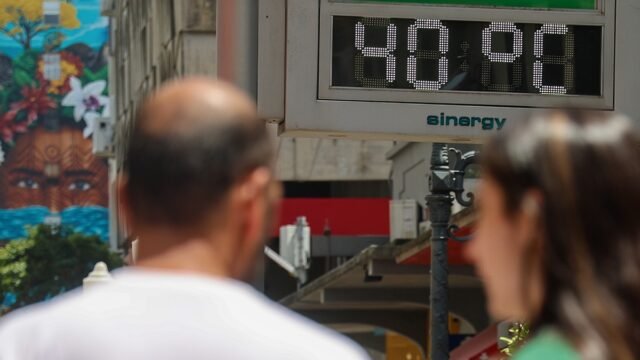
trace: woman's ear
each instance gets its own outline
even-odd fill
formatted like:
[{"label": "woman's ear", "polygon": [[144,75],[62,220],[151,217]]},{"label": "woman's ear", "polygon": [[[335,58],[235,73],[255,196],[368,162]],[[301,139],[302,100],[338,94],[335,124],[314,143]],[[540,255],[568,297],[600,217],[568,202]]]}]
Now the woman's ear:
[{"label": "woman's ear", "polygon": [[541,209],[541,205],[539,200],[534,191],[528,191],[524,197],[521,204],[521,208],[524,214],[534,217],[538,217],[540,213]]},{"label": "woman's ear", "polygon": [[[538,237],[537,235],[540,230],[543,205],[543,201],[542,194],[537,190],[530,190],[525,193],[522,199],[520,207],[520,214],[518,217],[518,224],[520,236],[518,237],[525,242],[535,241]],[[531,244],[527,244],[526,245],[531,246]]]}]

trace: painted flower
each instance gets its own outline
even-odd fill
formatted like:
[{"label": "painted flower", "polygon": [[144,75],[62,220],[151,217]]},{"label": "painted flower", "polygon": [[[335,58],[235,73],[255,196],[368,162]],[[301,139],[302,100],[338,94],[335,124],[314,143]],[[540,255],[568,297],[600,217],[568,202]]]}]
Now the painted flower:
[{"label": "painted flower", "polygon": [[15,133],[26,133],[28,124],[26,121],[15,121],[15,113],[7,112],[0,119],[0,139],[6,143],[12,143],[14,139]]},{"label": "painted flower", "polygon": [[[47,96],[47,92],[45,87],[38,87],[40,88],[24,86],[21,91],[22,99],[11,104],[9,110],[3,118],[3,121],[13,121],[21,111],[26,113],[24,126],[28,126],[37,120],[38,116],[48,111],[57,107],[57,105],[51,98]],[[15,124],[12,126],[15,128]]]},{"label": "painted flower", "polygon": [[110,115],[110,104],[108,100],[102,111],[102,114],[98,114],[97,112],[87,112],[84,116],[84,118],[86,125],[83,132],[84,137],[87,138],[93,134],[97,128],[98,118],[108,118]]},{"label": "painted flower", "polygon": [[13,126],[13,118],[9,118],[9,112],[7,112],[1,117],[0,118],[0,135],[3,141],[8,143],[12,141],[14,135]]},{"label": "painted flower", "polygon": [[84,118],[87,113],[96,112],[102,107],[106,105],[108,101],[108,97],[101,94],[106,87],[106,81],[102,80],[95,81],[87,84],[83,87],[80,80],[76,77],[72,76],[69,82],[71,86],[71,91],[63,98],[62,103],[63,106],[74,106],[74,117],[77,122]]},{"label": "painted flower", "polygon": [[[60,78],[57,80],[48,80],[49,85],[47,91],[52,94],[63,94],[69,92],[71,88],[70,85],[70,78],[79,75],[83,72],[84,66],[81,59],[75,55],[68,52],[64,51],[60,53]],[[38,72],[37,77],[41,83],[47,82],[44,78],[44,61],[41,57],[38,63]]]}]

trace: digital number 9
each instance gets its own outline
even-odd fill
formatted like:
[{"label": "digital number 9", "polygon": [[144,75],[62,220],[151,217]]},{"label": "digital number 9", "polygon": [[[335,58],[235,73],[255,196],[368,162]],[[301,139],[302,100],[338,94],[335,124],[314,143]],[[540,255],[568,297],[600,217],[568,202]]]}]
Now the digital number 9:
[{"label": "digital number 9", "polygon": [[[523,50],[523,34],[513,23],[505,22],[494,22],[482,31],[482,51],[485,56],[482,65],[481,83],[491,91],[513,91],[521,85],[522,77],[522,68],[521,57]],[[513,33],[513,45],[512,43],[513,52],[493,52],[493,33]],[[512,64],[512,82],[510,83],[508,78],[502,79],[501,83],[493,83],[492,74],[492,63],[497,63]]]}]

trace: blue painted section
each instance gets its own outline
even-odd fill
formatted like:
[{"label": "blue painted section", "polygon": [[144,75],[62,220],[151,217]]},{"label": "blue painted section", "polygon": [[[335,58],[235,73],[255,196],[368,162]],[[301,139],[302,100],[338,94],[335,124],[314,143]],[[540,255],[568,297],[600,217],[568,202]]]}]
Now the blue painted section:
[{"label": "blue painted section", "polygon": [[47,207],[40,206],[32,206],[19,209],[0,209],[0,240],[12,240],[26,237],[26,228],[32,226],[44,223],[45,219],[49,216],[53,216],[60,217],[62,225],[66,225],[72,227],[77,232],[89,235],[97,235],[106,243],[109,238],[109,213],[107,208],[97,206],[77,207],[79,206],[70,207],[57,214],[52,214]]}]

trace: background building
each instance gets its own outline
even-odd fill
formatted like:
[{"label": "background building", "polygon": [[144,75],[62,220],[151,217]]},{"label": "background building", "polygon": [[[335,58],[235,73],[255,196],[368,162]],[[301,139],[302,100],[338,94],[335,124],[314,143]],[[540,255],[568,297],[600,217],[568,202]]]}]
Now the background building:
[{"label": "background building", "polygon": [[[142,99],[166,80],[187,75],[203,75],[215,77],[217,72],[216,0],[104,0],[103,5],[103,14],[108,15],[111,32],[110,58],[112,99],[114,103],[113,118],[116,124],[116,167],[112,170],[118,171],[122,163],[123,144],[130,128],[137,107]],[[287,198],[388,198],[390,193],[389,174],[391,164],[384,155],[394,144],[389,141],[356,141],[294,138],[278,138],[278,177],[284,182]],[[299,204],[296,212],[303,216],[308,209]],[[322,228],[324,224],[311,224],[313,228]]]}]

